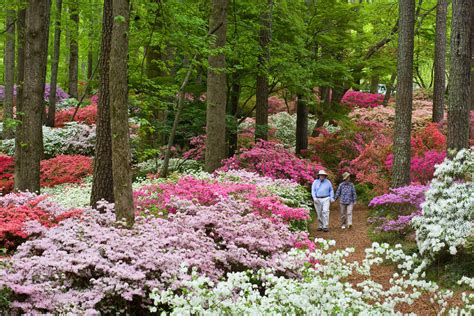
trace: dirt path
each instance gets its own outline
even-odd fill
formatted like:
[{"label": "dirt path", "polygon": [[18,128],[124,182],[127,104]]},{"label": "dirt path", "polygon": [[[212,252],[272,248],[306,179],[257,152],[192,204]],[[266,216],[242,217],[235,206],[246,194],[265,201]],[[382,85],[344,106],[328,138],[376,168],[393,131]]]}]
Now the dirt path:
[{"label": "dirt path", "polygon": [[[323,238],[337,241],[335,248],[340,249],[351,247],[355,248],[355,252],[347,259],[350,261],[360,261],[364,259],[365,255],[364,249],[371,247],[372,241],[369,239],[368,232],[369,227],[367,221],[369,214],[368,206],[362,205],[356,205],[353,212],[353,228],[342,230],[340,227],[339,203],[332,203],[331,208],[329,227],[329,232],[325,232],[317,231],[317,221],[316,217],[310,225],[310,234],[312,238]],[[423,296],[411,305],[403,304],[403,306],[399,306],[399,311],[403,313],[414,313],[418,315],[437,315],[437,313],[427,296]],[[389,281],[394,272],[394,267],[390,265],[383,265],[379,266],[373,266],[371,276],[372,279],[387,288],[390,286]],[[366,277],[355,275],[348,279],[354,285],[364,280]],[[448,305],[460,305],[461,302],[458,294]]]}]

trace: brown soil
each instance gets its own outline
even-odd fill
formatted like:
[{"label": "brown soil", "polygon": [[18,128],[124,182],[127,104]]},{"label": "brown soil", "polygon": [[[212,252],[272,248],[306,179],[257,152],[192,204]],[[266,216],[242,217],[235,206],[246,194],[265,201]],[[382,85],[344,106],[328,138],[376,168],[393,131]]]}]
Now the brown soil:
[{"label": "brown soil", "polygon": [[[335,248],[341,249],[352,247],[356,250],[348,259],[350,261],[362,261],[365,257],[365,249],[371,247],[372,242],[369,238],[368,233],[368,227],[367,219],[369,215],[369,211],[367,207],[363,205],[355,205],[353,213],[353,225],[351,229],[342,230],[340,226],[339,209],[338,203],[332,203],[331,208],[329,227],[329,232],[325,232],[317,231],[317,218],[310,225],[310,234],[312,238],[323,238],[337,241]],[[439,310],[438,304],[431,304],[429,295],[424,295],[412,305],[404,304],[398,305],[398,310],[403,313],[415,313],[418,315],[437,315]],[[371,279],[387,288],[389,287],[389,281],[393,274],[395,269],[393,265],[372,266]],[[357,274],[350,277],[349,280],[354,285],[367,278]],[[453,299],[448,304],[452,306],[456,305],[458,306],[462,304],[460,297],[460,293],[457,293]]]}]

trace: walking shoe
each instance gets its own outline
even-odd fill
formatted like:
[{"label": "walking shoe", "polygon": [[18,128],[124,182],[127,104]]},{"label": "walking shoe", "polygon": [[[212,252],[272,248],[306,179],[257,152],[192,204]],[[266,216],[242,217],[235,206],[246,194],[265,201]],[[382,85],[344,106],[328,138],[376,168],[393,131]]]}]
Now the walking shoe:
[{"label": "walking shoe", "polygon": [[352,228],[352,224],[349,224],[348,227],[350,230]]},{"label": "walking shoe", "polygon": [[329,229],[328,228],[324,228],[323,231],[325,232],[329,232]]},{"label": "walking shoe", "polygon": [[347,226],[343,225],[342,224],[341,229],[345,230],[343,229],[346,229],[346,227]]},{"label": "walking shoe", "polygon": [[318,228],[317,231],[322,231],[323,229],[322,228]]}]

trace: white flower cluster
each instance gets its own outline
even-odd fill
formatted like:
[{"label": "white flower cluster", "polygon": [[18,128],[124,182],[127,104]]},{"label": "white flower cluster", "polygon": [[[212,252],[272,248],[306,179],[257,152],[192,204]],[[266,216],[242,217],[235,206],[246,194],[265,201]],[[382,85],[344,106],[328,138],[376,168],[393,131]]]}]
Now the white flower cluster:
[{"label": "white flower cluster", "polygon": [[[275,129],[275,137],[282,142],[285,146],[292,147],[296,146],[296,114],[291,115],[286,112],[279,112],[279,113],[269,116],[269,124],[270,128]],[[308,133],[311,134],[315,127],[317,122],[317,120],[309,118],[308,121]]]},{"label": "white flower cluster", "polygon": [[469,238],[473,237],[474,205],[474,187],[472,183],[472,178],[474,174],[474,148],[459,151],[453,159],[447,159],[441,164],[437,166],[430,188],[426,193],[426,199],[424,204],[422,204],[423,216],[416,217],[411,221],[416,231],[416,239],[420,252],[427,257],[433,258],[438,254],[449,251],[450,254],[454,255],[461,249],[467,245]]},{"label": "white flower cluster", "polygon": [[[400,246],[391,249],[388,244],[374,244],[367,250],[365,259],[361,262],[350,262],[346,259],[354,249],[328,251],[333,242],[322,240],[315,240],[321,247],[312,252],[304,252],[300,250],[294,250],[289,253],[288,266],[292,261],[300,263],[302,258],[314,263],[301,268],[299,277],[291,278],[280,276],[270,269],[254,272],[250,271],[228,274],[226,279],[216,283],[194,271],[190,280],[180,280],[184,286],[178,293],[171,289],[161,290],[155,289],[151,295],[154,305],[149,309],[153,312],[175,315],[216,315],[220,314],[239,315],[301,315],[305,314],[336,315],[367,315],[400,314],[397,310],[400,304],[412,304],[420,297],[429,297],[436,312],[441,314],[446,313],[471,314],[474,310],[474,306],[469,303],[469,295],[464,293],[465,305],[448,310],[447,300],[452,297],[453,292],[441,290],[435,283],[424,280],[423,265],[417,265],[418,259],[415,255],[409,256],[403,253]],[[399,273],[394,273],[387,288],[371,279],[371,267],[387,261],[398,263]],[[362,282],[350,282],[351,276],[364,275]]]}]

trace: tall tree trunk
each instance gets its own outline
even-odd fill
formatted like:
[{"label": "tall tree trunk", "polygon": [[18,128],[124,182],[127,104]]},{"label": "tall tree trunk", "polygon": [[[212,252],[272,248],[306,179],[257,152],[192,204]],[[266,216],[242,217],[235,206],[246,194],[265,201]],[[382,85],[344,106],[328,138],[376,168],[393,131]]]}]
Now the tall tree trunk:
[{"label": "tall tree trunk", "polygon": [[451,55],[450,88],[448,110],[448,126],[447,143],[448,149],[458,150],[469,147],[470,115],[470,85],[465,83],[470,83],[471,75],[471,13],[472,1],[468,0],[453,0],[453,15],[451,35]]},{"label": "tall tree trunk", "polygon": [[[225,67],[225,54],[212,52],[208,58],[209,70],[208,68],[207,87],[206,138],[205,163],[205,168],[207,172],[212,172],[220,166],[221,162],[226,156],[226,112],[227,92],[226,75],[224,71]],[[209,26],[210,30],[217,29],[214,33],[216,37],[215,43],[211,47],[217,49],[224,47],[226,42],[227,18],[227,12],[228,0],[212,0],[212,6]]]},{"label": "tall tree trunk", "polygon": [[8,10],[6,20],[6,37],[5,50],[4,63],[5,73],[4,102],[3,106],[4,110],[3,117],[4,115],[3,136],[4,139],[9,139],[14,137],[14,131],[11,125],[11,120],[13,120],[13,109],[14,89],[15,55],[15,16],[16,14],[14,10]]},{"label": "tall tree trunk", "polygon": [[43,103],[48,49],[48,36],[50,5],[50,0],[29,0],[26,12],[26,19],[24,69],[24,78],[21,114],[17,112],[17,118],[20,122],[17,132],[15,144],[16,149],[15,162],[15,189],[22,191],[39,192],[40,188],[40,163],[43,153],[42,124]]},{"label": "tall tree trunk", "polygon": [[258,57],[258,73],[256,79],[256,119],[255,140],[261,139],[266,140],[268,139],[268,99],[269,95],[268,76],[268,65],[270,57],[270,51],[269,46],[271,39],[272,12],[273,0],[268,0],[268,4],[261,16],[261,27],[259,37],[259,42],[261,51]]},{"label": "tall tree trunk", "polygon": [[58,68],[59,64],[60,52],[61,28],[62,2],[62,0],[56,0],[56,10],[55,25],[53,49],[53,57],[51,63],[51,74],[50,87],[49,104],[48,111],[47,126],[54,127],[55,121],[56,104],[57,86]]},{"label": "tall tree trunk", "polygon": [[17,70],[16,68],[17,74],[16,81],[17,85],[16,94],[16,111],[20,113],[22,112],[22,103],[24,75],[25,46],[26,16],[26,9],[22,9],[18,11],[16,28],[17,34],[17,63],[16,61]]},{"label": "tall tree trunk", "polygon": [[69,69],[69,82],[68,80],[69,88],[68,86],[70,96],[78,99],[78,69],[79,61],[78,48],[79,26],[79,4],[78,0],[72,0],[70,7],[71,32],[70,42]]},{"label": "tall tree trunk", "polygon": [[96,124],[96,139],[94,165],[93,180],[91,195],[91,205],[97,208],[97,202],[103,199],[110,202],[114,202],[114,187],[112,165],[112,145],[110,104],[109,83],[109,66],[113,24],[112,3],[113,0],[104,0],[101,46],[100,50],[99,73],[100,80],[99,84],[97,121]]},{"label": "tall tree trunk", "polygon": [[445,80],[446,48],[446,30],[447,18],[448,0],[438,0],[436,16],[436,35],[435,42],[434,65],[434,83],[433,106],[432,122],[439,122],[443,120],[444,114],[444,101],[446,78]]},{"label": "tall tree trunk", "polygon": [[383,102],[383,106],[387,106],[392,94],[392,92],[394,89],[394,85],[397,75],[397,73],[395,72],[391,74],[390,81],[385,94]]},{"label": "tall tree trunk", "polygon": [[112,163],[114,187],[115,207],[116,217],[117,221],[126,221],[128,227],[133,226],[135,213],[133,201],[131,170],[131,160],[130,143],[128,119],[128,84],[127,75],[128,35],[129,29],[130,9],[128,0],[113,0],[113,25],[110,58],[109,88],[110,94],[111,118],[112,144]]},{"label": "tall tree trunk", "polygon": [[238,121],[236,116],[238,111],[241,89],[240,78],[240,74],[233,75],[233,81],[231,87],[229,105],[228,113],[232,118],[233,122],[233,126],[228,132],[228,144],[229,142],[228,151],[228,157],[234,156],[237,150],[238,142]]},{"label": "tall tree trunk", "polygon": [[[470,95],[470,111],[474,110],[474,4],[471,9],[471,68]],[[474,136],[474,135],[470,135],[473,136]]]},{"label": "tall tree trunk", "polygon": [[398,187],[406,185],[410,183],[411,135],[412,103],[413,93],[413,64],[415,0],[399,0],[399,27],[398,50],[397,71],[398,75],[394,133],[393,147],[394,159],[392,174],[392,187]]},{"label": "tall tree trunk", "polygon": [[295,150],[296,154],[301,154],[302,151],[308,149],[308,108],[305,100],[304,100],[302,95],[298,95],[297,106],[297,110],[296,133],[296,148]]}]

